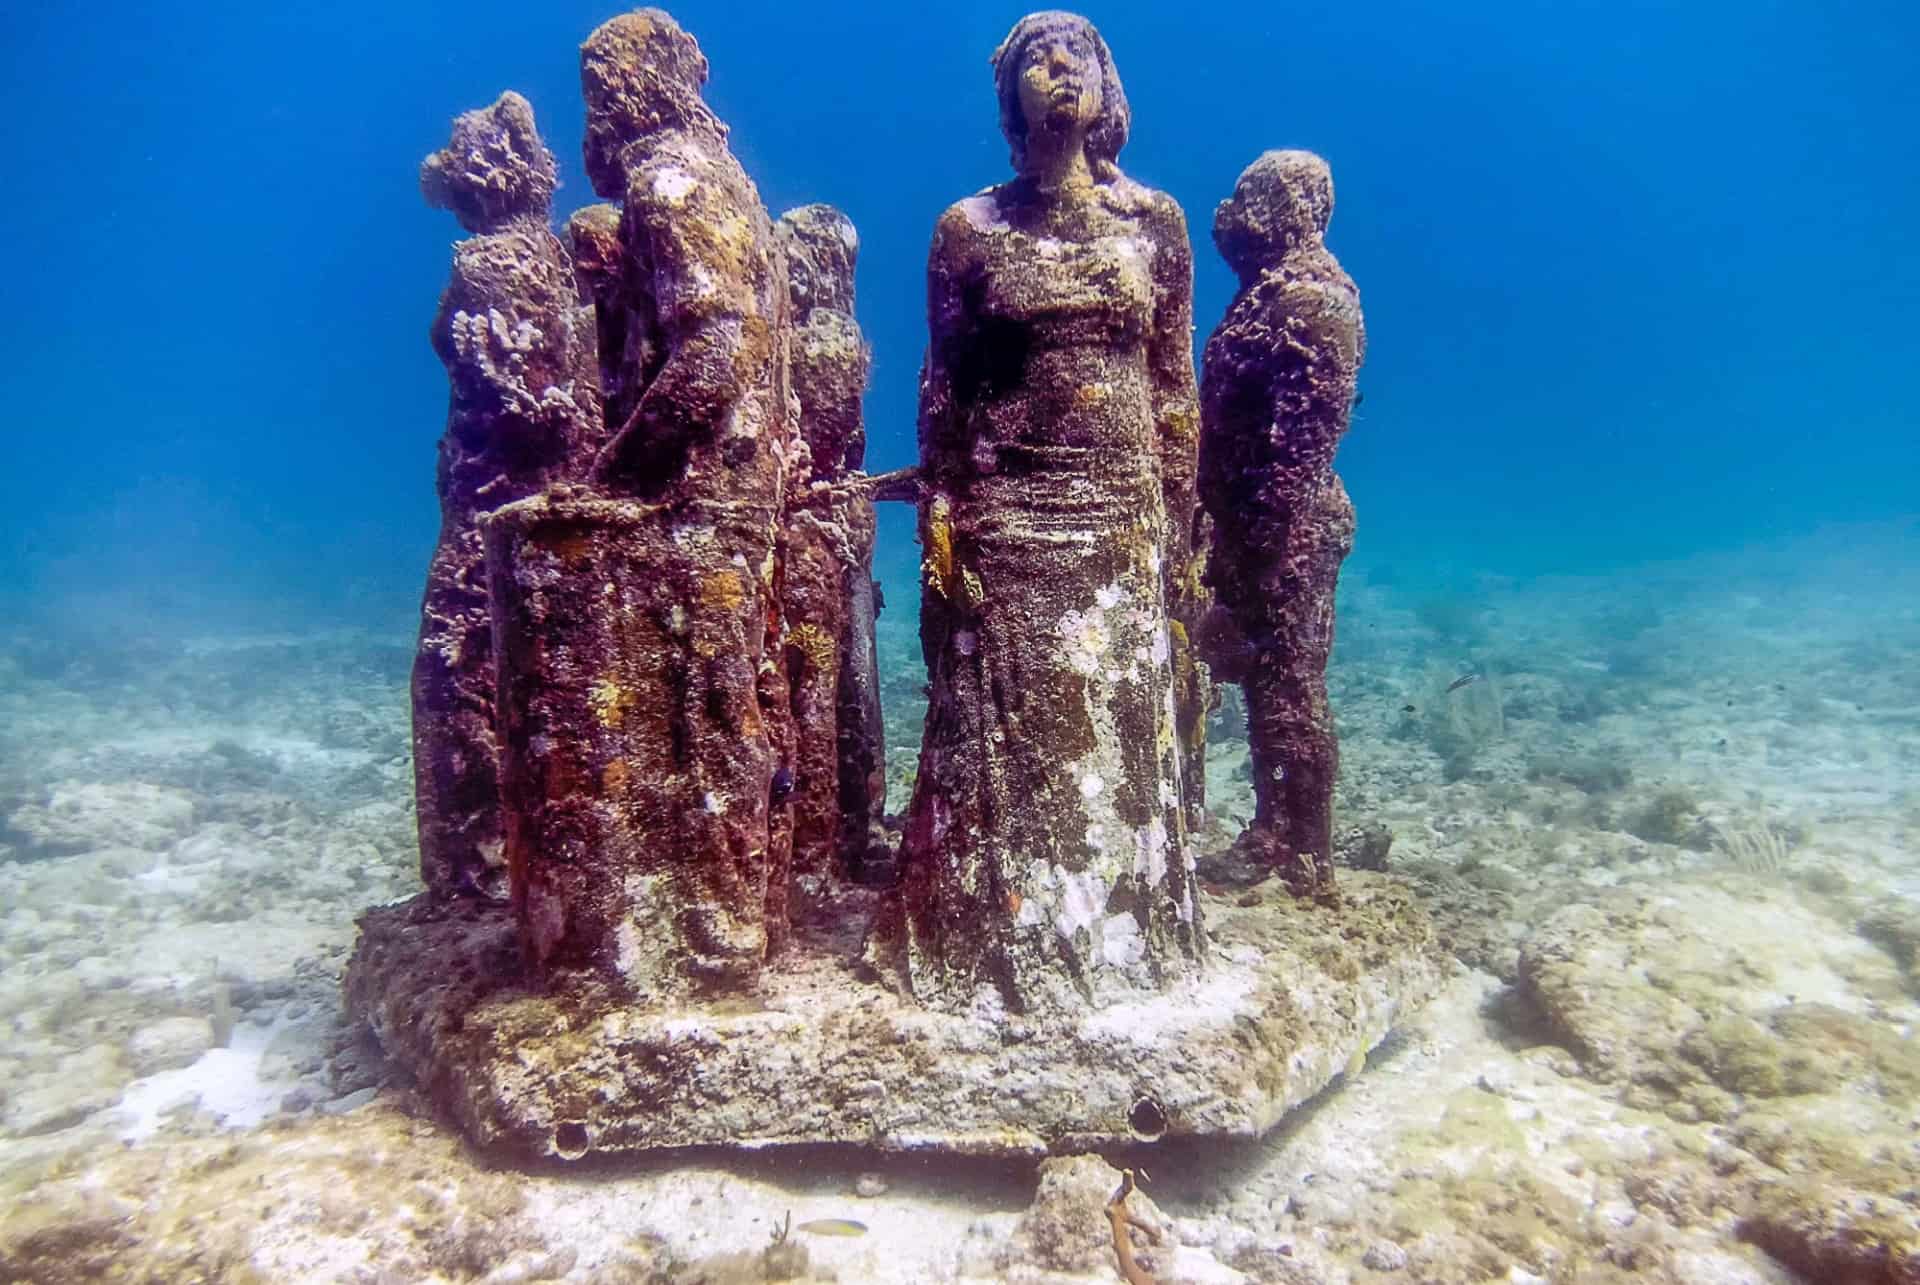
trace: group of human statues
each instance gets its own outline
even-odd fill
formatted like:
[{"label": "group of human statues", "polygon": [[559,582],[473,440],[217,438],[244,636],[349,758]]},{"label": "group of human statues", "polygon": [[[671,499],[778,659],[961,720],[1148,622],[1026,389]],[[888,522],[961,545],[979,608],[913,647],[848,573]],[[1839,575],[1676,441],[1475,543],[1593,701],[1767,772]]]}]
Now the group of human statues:
[{"label": "group of human statues", "polygon": [[[1201,965],[1208,950],[1192,838],[1204,822],[1204,737],[1217,682],[1244,688],[1258,807],[1240,851],[1300,896],[1331,899],[1334,736],[1324,690],[1335,582],[1354,524],[1331,458],[1349,419],[1364,341],[1358,293],[1322,241],[1333,203],[1328,167],[1310,152],[1268,152],[1247,168],[1216,216],[1213,238],[1241,284],[1194,377],[1191,248],[1179,205],[1118,168],[1131,117],[1108,47],[1083,17],[1040,12],[1017,23],[992,62],[1014,177],[948,208],[933,230],[917,469],[862,473],[868,348],[852,313],[856,231],[844,214],[816,204],[771,219],[701,93],[708,67],[695,41],[660,9],[614,17],[582,46],[586,173],[601,199],[550,230],[555,168],[519,95],[463,116],[421,174],[425,195],[466,227],[432,335],[453,387],[438,473],[444,525],[427,584],[413,694],[422,870],[433,899],[509,905],[531,964],[556,984],[578,976],[640,999],[742,990],[850,903],[868,908],[864,951],[932,1009],[1052,1010],[1155,989]],[[918,503],[929,707],[912,798],[888,825],[874,638],[875,502]]]}]

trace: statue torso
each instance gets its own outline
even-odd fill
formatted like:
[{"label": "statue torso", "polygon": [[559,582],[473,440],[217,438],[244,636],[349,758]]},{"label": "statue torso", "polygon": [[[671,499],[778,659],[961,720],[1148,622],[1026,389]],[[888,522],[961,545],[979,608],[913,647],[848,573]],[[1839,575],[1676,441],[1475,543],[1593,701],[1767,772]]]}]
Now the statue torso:
[{"label": "statue torso", "polygon": [[1155,311],[1154,241],[1140,222],[1102,204],[1075,214],[1010,207],[995,191],[959,203],[970,230],[968,300],[976,366],[969,407],[977,458],[984,472],[1073,466],[1071,456],[1089,450],[1151,453],[1154,438],[1145,347]]}]

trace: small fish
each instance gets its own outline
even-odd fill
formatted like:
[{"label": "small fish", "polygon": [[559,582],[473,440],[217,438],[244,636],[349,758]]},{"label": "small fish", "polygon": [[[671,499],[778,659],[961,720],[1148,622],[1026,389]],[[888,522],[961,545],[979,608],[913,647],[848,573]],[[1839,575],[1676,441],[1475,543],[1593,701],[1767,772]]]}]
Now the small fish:
[{"label": "small fish", "polygon": [[816,1235],[847,1237],[855,1237],[865,1234],[868,1230],[865,1224],[847,1219],[817,1219],[796,1225],[795,1230]]},{"label": "small fish", "polygon": [[771,802],[776,806],[786,801],[793,791],[795,776],[792,766],[782,765],[774,774],[771,785]]},{"label": "small fish", "polygon": [[1407,704],[1403,706],[1401,713],[1406,714],[1412,714],[1417,712],[1415,704]]},{"label": "small fish", "polygon": [[1444,690],[1449,694],[1477,682],[1483,677],[1479,671],[1471,671],[1455,679]]}]

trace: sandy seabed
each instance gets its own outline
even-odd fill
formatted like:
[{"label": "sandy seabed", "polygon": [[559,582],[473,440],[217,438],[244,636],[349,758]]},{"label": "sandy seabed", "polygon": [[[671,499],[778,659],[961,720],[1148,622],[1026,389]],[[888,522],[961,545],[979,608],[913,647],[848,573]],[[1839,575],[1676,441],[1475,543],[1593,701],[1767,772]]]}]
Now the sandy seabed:
[{"label": "sandy seabed", "polygon": [[[1459,965],[1444,994],[1379,1050],[1256,1146],[1171,1145],[1106,1159],[1147,1171],[1133,1211],[1163,1239],[1139,1254],[1160,1281],[1920,1282],[1920,580],[1910,543],[1877,557],[1836,539],[1572,582],[1409,579],[1357,562],[1344,583],[1332,692],[1343,735],[1340,824],[1391,830],[1387,868],[1419,890]],[[741,1156],[715,1152],[522,1173],[488,1167],[436,1122],[341,1014],[338,983],[360,909],[416,890],[405,698],[411,639],[361,634],[149,640],[112,630],[0,637],[0,1251],[0,1281],[894,1282],[1119,1280],[1104,1203],[1118,1175],[1092,1157],[1030,1166],[818,1149]],[[913,770],[922,682],[909,602],[881,622],[894,806]],[[1216,848],[1252,809],[1244,747],[1230,700],[1216,719],[1208,774]]]}]

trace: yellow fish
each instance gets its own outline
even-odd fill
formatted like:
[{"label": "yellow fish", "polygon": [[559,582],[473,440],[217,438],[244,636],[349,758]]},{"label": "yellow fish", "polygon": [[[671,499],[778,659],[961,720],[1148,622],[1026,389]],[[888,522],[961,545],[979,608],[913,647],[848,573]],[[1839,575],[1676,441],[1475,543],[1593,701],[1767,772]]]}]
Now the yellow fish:
[{"label": "yellow fish", "polygon": [[862,1235],[869,1229],[863,1224],[856,1221],[844,1219],[821,1219],[805,1222],[798,1225],[794,1230],[818,1235],[850,1237]]}]

